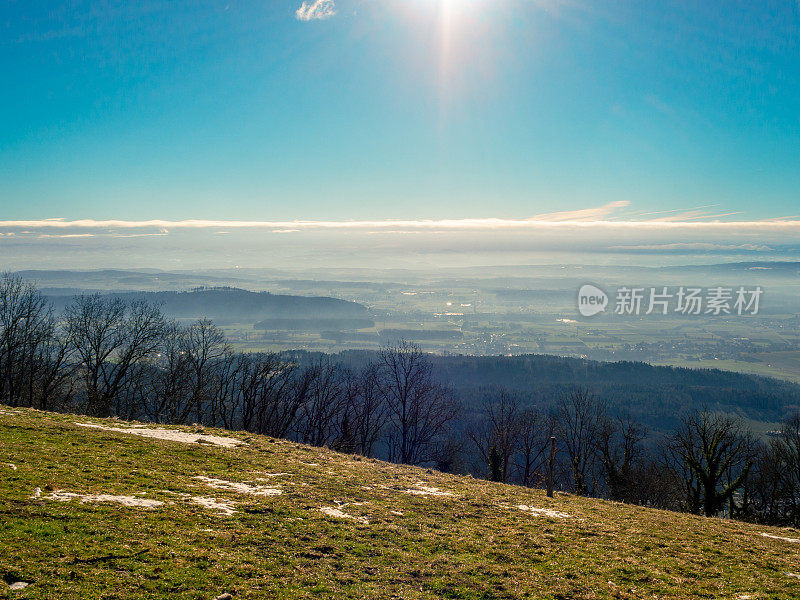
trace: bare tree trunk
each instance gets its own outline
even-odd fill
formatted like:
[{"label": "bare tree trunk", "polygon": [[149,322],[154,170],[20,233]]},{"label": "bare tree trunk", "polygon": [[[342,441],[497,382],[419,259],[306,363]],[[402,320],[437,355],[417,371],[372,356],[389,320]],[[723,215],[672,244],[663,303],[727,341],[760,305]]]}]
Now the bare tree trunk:
[{"label": "bare tree trunk", "polygon": [[548,497],[552,498],[554,494],[554,467],[556,451],[556,439],[554,436],[550,438],[550,452],[548,461],[546,491]]}]

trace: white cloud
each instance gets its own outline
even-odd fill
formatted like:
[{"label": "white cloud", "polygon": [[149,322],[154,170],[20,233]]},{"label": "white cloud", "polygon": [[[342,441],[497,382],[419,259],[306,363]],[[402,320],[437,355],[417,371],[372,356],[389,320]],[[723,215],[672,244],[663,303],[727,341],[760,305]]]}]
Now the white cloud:
[{"label": "white cloud", "polygon": [[0,231],[7,232],[11,230],[21,233],[40,233],[44,230],[106,230],[155,229],[161,234],[173,229],[191,230],[211,228],[221,230],[244,229],[266,229],[275,231],[300,230],[369,230],[389,232],[464,230],[516,230],[523,231],[546,230],[586,230],[697,231],[704,230],[725,232],[770,231],[797,232],[800,228],[800,219],[772,219],[748,221],[722,221],[712,217],[707,220],[673,220],[651,219],[637,220],[625,219],[615,220],[604,218],[602,212],[607,211],[610,204],[599,208],[548,214],[526,219],[500,218],[490,217],[480,218],[395,220],[350,220],[328,221],[318,220],[264,221],[193,220],[96,220],[92,219],[70,220],[10,220],[0,221]]},{"label": "white cloud", "polygon": [[764,252],[773,252],[775,249],[763,244],[753,244],[749,243],[741,244],[725,244],[706,242],[691,242],[689,243],[649,244],[633,245],[624,245],[610,246],[609,249],[614,250],[635,250],[658,251],[686,250],[697,251],[741,251]]},{"label": "white cloud", "polygon": [[329,18],[335,15],[336,13],[334,0],[314,0],[313,2],[309,1],[303,1],[301,6],[296,10],[296,19],[303,21],[320,20]]}]

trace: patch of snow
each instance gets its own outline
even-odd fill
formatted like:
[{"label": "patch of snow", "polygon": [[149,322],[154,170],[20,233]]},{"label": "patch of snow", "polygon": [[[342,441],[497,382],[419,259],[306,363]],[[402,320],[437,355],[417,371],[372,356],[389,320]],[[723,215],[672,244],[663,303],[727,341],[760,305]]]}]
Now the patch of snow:
[{"label": "patch of snow", "polygon": [[16,581],[18,582],[11,583],[7,588],[11,591],[19,591],[24,589],[29,586],[29,583],[20,581]]},{"label": "patch of snow", "polygon": [[516,505],[515,508],[523,511],[528,512],[537,516],[543,516],[551,518],[568,518],[571,516],[569,514],[549,509],[544,509],[526,505]]},{"label": "patch of snow", "polygon": [[390,514],[398,516],[404,516],[404,513],[401,511],[393,510],[389,512],[391,513]]},{"label": "patch of snow", "polygon": [[159,428],[133,427],[108,427],[95,424],[75,422],[78,426],[98,429],[108,431],[157,439],[187,443],[206,443],[228,448],[234,448],[243,443],[239,440],[232,438],[205,434],[191,433],[175,430]]},{"label": "patch of snow", "polygon": [[11,463],[4,463],[14,471],[17,471],[17,467],[15,464]]},{"label": "patch of snow", "polygon": [[[230,516],[236,513],[236,511],[233,507],[234,503],[227,501],[220,501],[215,498],[198,496],[194,496],[190,499],[195,503],[207,509],[216,511],[223,515]],[[209,532],[213,530],[205,530]]]},{"label": "patch of snow", "polygon": [[789,577],[800,579],[800,574],[791,572],[786,572],[786,575]]},{"label": "patch of snow", "polygon": [[[72,492],[54,491],[44,499],[64,502],[68,502],[74,499],[79,499],[83,503],[108,502],[113,502],[121,504],[125,506],[148,509],[154,509],[164,505],[162,501],[133,497],[135,496],[122,496],[105,494],[93,495],[78,494]],[[35,492],[34,496],[39,497]]]},{"label": "patch of snow", "polygon": [[354,520],[364,525],[369,525],[369,521],[362,517],[356,517],[347,513],[343,512],[340,508],[330,507],[321,507],[320,511],[329,516],[334,518]]},{"label": "patch of snow", "polygon": [[424,482],[419,482],[415,485],[417,489],[408,489],[404,492],[413,495],[434,496],[452,496],[455,495],[451,492],[446,491],[442,491],[438,488],[424,485]]},{"label": "patch of snow", "polygon": [[760,536],[772,539],[779,540],[791,543],[800,543],[800,539],[777,536],[762,532]]},{"label": "patch of snow", "polygon": [[195,476],[193,479],[201,481],[211,488],[235,491],[241,493],[264,496],[269,496],[282,494],[282,490],[272,487],[245,484],[202,476]]}]

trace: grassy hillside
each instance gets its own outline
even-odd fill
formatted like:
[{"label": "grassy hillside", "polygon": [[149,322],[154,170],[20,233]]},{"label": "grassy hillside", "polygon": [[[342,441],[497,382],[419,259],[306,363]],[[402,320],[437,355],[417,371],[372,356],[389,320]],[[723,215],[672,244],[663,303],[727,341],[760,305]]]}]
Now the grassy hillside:
[{"label": "grassy hillside", "polygon": [[0,578],[8,584],[22,581],[31,584],[16,592],[0,581],[0,598],[213,598],[227,592],[235,598],[722,598],[800,598],[800,532],[649,510],[559,494],[552,501],[541,492],[368,460],[263,437],[194,428],[170,428],[168,433],[127,423],[0,407]]}]

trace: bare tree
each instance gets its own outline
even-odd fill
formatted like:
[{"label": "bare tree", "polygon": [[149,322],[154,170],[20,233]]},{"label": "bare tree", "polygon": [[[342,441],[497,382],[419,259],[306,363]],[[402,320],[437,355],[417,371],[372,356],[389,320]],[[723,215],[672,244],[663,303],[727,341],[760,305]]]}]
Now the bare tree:
[{"label": "bare tree", "polygon": [[777,525],[785,523],[783,473],[785,466],[782,462],[776,447],[773,443],[763,443],[757,442],[754,451],[754,461],[747,478],[741,489],[740,495],[743,500],[743,506],[738,512],[739,517],[745,520],[752,520],[767,524]]},{"label": "bare tree", "polygon": [[[285,364],[275,353],[239,356],[239,375],[237,381],[241,402],[240,422],[244,429],[277,437],[284,437],[295,423],[295,418],[305,401],[312,378],[294,365]],[[304,381],[300,388],[302,393],[296,394],[298,378]]]},{"label": "bare tree", "polygon": [[773,439],[773,445],[779,462],[784,468],[782,472],[783,476],[782,480],[784,512],[784,521],[796,526],[800,525],[800,413],[796,413],[784,421],[779,436]]},{"label": "bare tree", "polygon": [[147,382],[148,390],[143,409],[147,418],[158,423],[177,423],[182,424],[188,421],[192,407],[190,403],[191,381],[189,364],[184,348],[185,329],[176,322],[165,324],[157,349],[148,370],[149,376]]},{"label": "bare tree", "polygon": [[554,434],[555,420],[552,416],[544,414],[535,408],[528,408],[521,411],[518,420],[518,449],[515,463],[519,480],[522,485],[528,487],[538,486],[544,481],[548,456],[551,444],[551,438]]},{"label": "bare tree", "polygon": [[115,398],[115,407],[113,413],[120,418],[126,420],[132,420],[147,417],[146,407],[148,403],[151,388],[150,383],[153,373],[152,365],[147,361],[140,361],[130,366],[118,393]]},{"label": "bare tree", "polygon": [[641,445],[647,434],[645,428],[629,417],[618,417],[614,419],[606,417],[599,424],[596,439],[597,448],[610,498],[616,501],[632,501],[635,483],[637,461],[642,457],[643,450]]},{"label": "bare tree", "polygon": [[388,406],[382,393],[379,380],[380,374],[380,367],[375,364],[369,364],[358,374],[356,394],[354,399],[352,423],[357,446],[357,451],[360,455],[371,457],[374,453],[376,445],[385,428],[388,417]]},{"label": "bare tree", "polygon": [[246,363],[253,357],[252,355],[238,354],[229,351],[215,361],[215,365],[210,393],[209,417],[211,424],[229,429],[240,428],[252,431],[250,425],[245,426],[245,415],[247,408],[243,406],[243,388],[247,386],[241,382],[247,377],[244,373]]},{"label": "bare tree", "polygon": [[636,463],[631,476],[631,482],[627,490],[627,501],[639,505],[669,510],[688,512],[685,484],[677,472],[657,456],[640,458]]},{"label": "bare tree", "polygon": [[75,392],[74,377],[76,367],[66,339],[61,334],[53,321],[33,353],[33,363],[28,384],[28,395],[30,405],[42,410],[64,409],[69,408]]},{"label": "bare tree", "polygon": [[769,443],[761,446],[751,476],[748,480],[745,497],[751,501],[750,516],[754,516],[760,521],[772,524],[795,526],[800,525],[800,414],[795,413],[786,419],[778,433],[770,438]]},{"label": "bare tree", "polygon": [[729,417],[704,411],[696,411],[683,418],[681,425],[673,434],[668,449],[671,458],[681,472],[688,497],[687,503],[691,509],[700,510],[707,516],[714,516],[723,508],[726,501],[733,503],[733,496],[744,484],[753,462],[753,438],[736,420]]},{"label": "bare tree", "polygon": [[353,369],[343,366],[339,366],[339,379],[341,387],[338,411],[334,419],[334,433],[329,445],[332,449],[345,453],[353,454],[358,452],[359,446],[356,431],[356,415],[360,384],[360,377]]},{"label": "bare tree", "polygon": [[196,422],[202,423],[204,418],[206,409],[210,403],[210,398],[213,388],[213,375],[218,363],[230,350],[223,332],[209,319],[200,319],[187,328],[182,338],[183,342],[183,348],[192,380],[192,384],[188,401],[194,411]]},{"label": "bare tree", "polygon": [[257,411],[256,432],[277,437],[287,437],[294,425],[301,407],[305,404],[311,389],[314,377],[313,369],[301,369],[297,364],[281,361],[276,355],[272,354],[264,358],[265,365],[263,368],[267,385],[265,385],[262,400]]},{"label": "bare tree", "polygon": [[596,464],[597,454],[597,437],[600,425],[605,415],[605,406],[587,390],[579,389],[562,397],[557,408],[557,431],[561,446],[567,454],[573,481],[574,491],[580,495],[588,495],[593,482],[593,470]]},{"label": "bare tree", "polygon": [[68,352],[63,342],[57,335],[57,324],[50,304],[34,285],[15,275],[5,273],[0,280],[0,401],[16,406],[50,407],[60,392],[69,397],[69,369]]},{"label": "bare tree", "polygon": [[389,411],[389,447],[390,459],[397,463],[418,464],[436,459],[436,441],[457,413],[457,408],[446,389],[435,381],[429,361],[415,344],[402,341],[397,344],[383,348],[379,355],[380,376],[378,382]]},{"label": "bare tree", "polygon": [[492,481],[506,482],[510,474],[511,460],[516,451],[520,426],[519,421],[519,404],[518,399],[506,390],[501,389],[485,398],[482,413],[478,421],[467,430],[467,434],[474,444],[483,465]]},{"label": "bare tree", "polygon": [[297,432],[300,440],[311,445],[320,446],[330,445],[336,434],[337,421],[343,406],[345,395],[344,383],[340,368],[327,360],[320,360],[310,367],[313,376],[306,400],[300,410]]},{"label": "bare tree", "polygon": [[71,346],[80,358],[88,413],[98,416],[109,416],[125,383],[125,379],[132,367],[150,356],[158,347],[164,325],[164,319],[159,309],[144,302],[134,302],[129,304],[118,298],[112,298],[95,295],[77,297],[65,310],[65,321],[68,338]]}]

